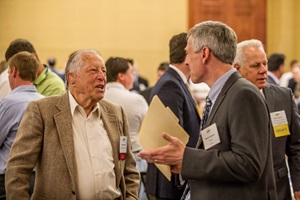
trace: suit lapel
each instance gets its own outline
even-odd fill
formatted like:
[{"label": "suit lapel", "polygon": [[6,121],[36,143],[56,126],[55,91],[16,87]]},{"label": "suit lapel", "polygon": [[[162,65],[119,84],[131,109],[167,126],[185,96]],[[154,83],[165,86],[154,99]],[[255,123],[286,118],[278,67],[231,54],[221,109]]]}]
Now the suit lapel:
[{"label": "suit lapel", "polygon": [[75,159],[74,148],[73,132],[72,123],[72,119],[70,105],[69,101],[68,92],[66,92],[61,98],[61,99],[56,106],[56,107],[61,111],[54,115],[54,119],[57,129],[58,134],[61,144],[65,158],[67,164],[70,171],[71,179],[73,180],[74,188],[76,188],[77,182],[77,172]]},{"label": "suit lapel", "polygon": [[271,85],[272,84],[267,83],[264,89],[263,88],[263,93],[265,97],[267,105],[269,109],[269,111],[275,110],[274,109],[274,105],[275,101],[271,100],[276,98],[272,88]]},{"label": "suit lapel", "polygon": [[[215,102],[206,122],[203,127],[204,127],[204,129],[210,125],[211,125],[212,121],[225,97],[226,97],[226,94],[229,89],[234,83],[237,80],[241,77],[238,72],[234,72],[228,79],[225,83]],[[196,146],[198,148],[202,143],[202,137],[200,136]],[[201,132],[200,133],[201,135]]]},{"label": "suit lapel", "polygon": [[206,122],[204,126],[205,127],[206,127],[211,124],[212,120],[217,112],[221,104],[226,96],[226,94],[229,89],[234,83],[237,80],[242,77],[237,73],[239,72],[234,72],[228,79],[224,85],[214,104],[212,109]]},{"label": "suit lapel", "polygon": [[101,108],[101,117],[111,143],[112,148],[113,152],[113,156],[115,167],[116,182],[118,186],[120,184],[121,176],[121,174],[119,173],[121,170],[121,168],[119,160],[119,146],[120,136],[118,133],[121,131],[117,130],[120,128],[116,115],[109,113],[109,108],[100,101],[99,104]]}]

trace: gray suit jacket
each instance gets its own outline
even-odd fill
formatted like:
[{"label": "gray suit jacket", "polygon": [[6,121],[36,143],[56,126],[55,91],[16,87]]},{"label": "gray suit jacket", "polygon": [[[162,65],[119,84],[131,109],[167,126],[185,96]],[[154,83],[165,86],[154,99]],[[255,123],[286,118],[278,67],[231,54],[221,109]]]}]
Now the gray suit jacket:
[{"label": "gray suit jacket", "polygon": [[262,96],[257,88],[252,84],[235,72],[228,79],[217,98],[206,122],[204,128],[216,123],[221,142],[205,151],[201,142],[199,149],[186,148],[184,153],[182,169],[182,175],[184,179],[189,180],[192,200],[230,200],[234,199],[253,200],[258,200],[277,199],[273,173],[271,147],[271,138],[269,133],[270,121],[267,107]]},{"label": "gray suit jacket", "polygon": [[[29,199],[28,188],[29,190],[29,180],[32,170],[36,165],[36,178],[34,192],[31,199],[55,199],[59,200],[66,199],[76,199],[77,189],[77,172],[74,151],[74,147],[72,121],[68,93],[63,94],[65,95],[48,97],[38,101],[34,101],[29,104],[22,120],[14,143],[11,150],[6,172],[6,192],[8,200],[16,200]],[[126,160],[119,160],[119,142],[121,134],[129,137],[126,118],[121,107],[103,100],[99,102],[101,113],[101,117],[112,145],[115,168],[116,180],[116,184],[121,192],[121,199],[137,199],[139,183],[139,176],[135,168],[135,161],[131,149],[130,141],[128,144],[127,155]]]},{"label": "gray suit jacket", "polygon": [[275,177],[277,189],[278,199],[283,200],[288,200],[292,199],[289,185],[288,170],[286,165],[285,156],[288,155],[288,163],[290,168],[290,172],[292,180],[293,186],[294,191],[300,191],[300,117],[298,113],[297,107],[293,99],[292,93],[290,89],[285,88],[277,86],[273,84],[267,84],[263,91],[270,112],[285,111],[289,127],[290,135],[281,137],[275,137],[273,129],[271,129],[271,133],[273,140],[272,147],[273,145],[273,156]]}]

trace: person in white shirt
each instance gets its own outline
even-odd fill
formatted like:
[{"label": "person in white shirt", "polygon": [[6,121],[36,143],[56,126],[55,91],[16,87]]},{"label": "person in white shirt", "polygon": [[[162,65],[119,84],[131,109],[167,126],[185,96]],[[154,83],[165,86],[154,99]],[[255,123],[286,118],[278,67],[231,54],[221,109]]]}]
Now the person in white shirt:
[{"label": "person in white shirt", "polygon": [[[107,78],[106,91],[103,99],[113,102],[122,106],[124,110],[128,120],[130,136],[131,141],[132,145],[132,150],[134,154],[137,163],[136,167],[139,172],[143,172],[147,171],[147,162],[137,157],[137,153],[142,150],[142,146],[138,141],[138,134],[144,117],[148,109],[148,105],[144,97],[139,94],[129,91],[130,88],[132,88],[134,81],[134,72],[133,68],[130,64],[127,59],[119,57],[110,57],[106,62],[107,74]],[[142,183],[140,185],[139,199],[146,199],[146,195],[144,191],[144,187]]]},{"label": "person in white shirt", "polygon": [[287,72],[283,73],[280,79],[279,80],[279,85],[283,87],[288,87],[289,83],[290,80],[293,79],[293,72],[292,72],[294,68],[299,68],[300,66],[300,62],[297,60],[292,60],[290,64],[290,70]]},{"label": "person in white shirt", "polygon": [[0,100],[9,94],[11,91],[10,84],[9,86],[8,73],[7,62],[4,60],[0,62]]}]

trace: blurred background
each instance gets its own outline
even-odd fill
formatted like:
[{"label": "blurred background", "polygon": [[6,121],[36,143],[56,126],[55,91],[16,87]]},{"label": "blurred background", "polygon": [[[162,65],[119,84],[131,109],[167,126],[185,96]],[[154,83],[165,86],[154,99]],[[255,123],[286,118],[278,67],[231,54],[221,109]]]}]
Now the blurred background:
[{"label": "blurred background", "polygon": [[76,50],[86,48],[92,48],[98,50],[106,60],[109,56],[119,56],[134,59],[138,67],[139,74],[148,79],[151,86],[156,82],[156,71],[159,64],[163,61],[168,61],[168,44],[171,37],[181,32],[186,32],[195,24],[205,20],[217,20],[226,23],[236,31],[239,41],[253,38],[260,39],[264,44],[268,55],[277,52],[286,54],[286,63],[293,59],[300,59],[300,41],[299,37],[300,25],[299,17],[300,1],[296,0],[87,0],[83,1],[77,0],[66,0],[62,1],[56,0],[47,1],[43,0],[0,0],[0,60],[4,59],[5,52],[11,41],[18,38],[28,39],[33,43],[41,60],[46,64],[49,57],[56,58],[56,69],[63,70],[69,55]]}]

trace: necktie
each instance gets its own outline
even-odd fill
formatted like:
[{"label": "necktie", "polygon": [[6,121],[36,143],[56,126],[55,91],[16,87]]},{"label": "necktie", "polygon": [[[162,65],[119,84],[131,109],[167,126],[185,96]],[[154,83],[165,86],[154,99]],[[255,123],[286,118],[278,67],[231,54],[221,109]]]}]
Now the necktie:
[{"label": "necktie", "polygon": [[208,97],[207,95],[206,99],[206,103],[203,113],[201,124],[201,130],[202,130],[205,123],[207,119],[212,105],[212,102]]},{"label": "necktie", "polygon": [[[212,102],[208,97],[207,95],[206,99],[206,103],[203,113],[201,124],[200,129],[201,127],[201,131],[203,129],[204,125],[207,120],[212,104]],[[190,189],[189,184],[187,184],[184,191],[182,196],[181,199],[182,200],[190,200]]]}]

